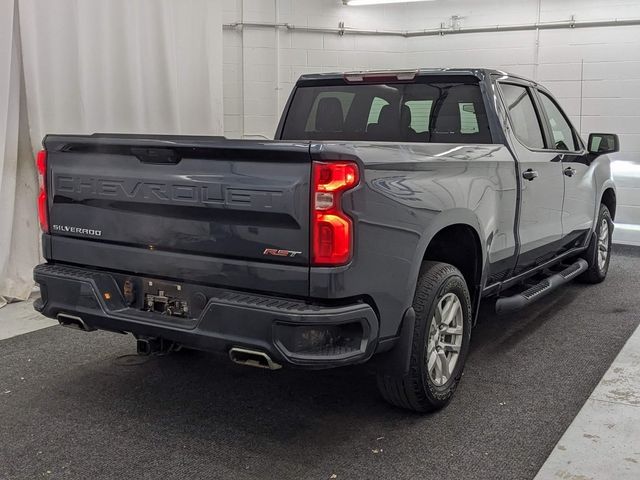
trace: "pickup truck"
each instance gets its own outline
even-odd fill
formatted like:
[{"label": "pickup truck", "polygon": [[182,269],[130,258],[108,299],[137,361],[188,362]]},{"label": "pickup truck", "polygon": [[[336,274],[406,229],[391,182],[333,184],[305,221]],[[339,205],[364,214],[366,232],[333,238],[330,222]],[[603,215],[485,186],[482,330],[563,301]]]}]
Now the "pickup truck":
[{"label": "pickup truck", "polygon": [[601,282],[607,275],[616,202],[608,155],[620,148],[616,134],[591,134],[586,145],[550,92],[534,81],[491,69],[420,69],[304,75],[296,82],[273,141],[233,140],[217,137],[102,134],[46,136],[36,160],[41,181],[38,201],[44,260],[33,272],[41,293],[34,308],[63,325],[87,331],[100,330],[134,334],[140,355],[193,348],[225,354],[236,363],[271,369],[286,367],[320,369],[374,361],[382,397],[396,406],[423,412],[445,407],[460,382],[481,300],[491,296],[499,313],[515,312],[576,278],[588,283]]}]

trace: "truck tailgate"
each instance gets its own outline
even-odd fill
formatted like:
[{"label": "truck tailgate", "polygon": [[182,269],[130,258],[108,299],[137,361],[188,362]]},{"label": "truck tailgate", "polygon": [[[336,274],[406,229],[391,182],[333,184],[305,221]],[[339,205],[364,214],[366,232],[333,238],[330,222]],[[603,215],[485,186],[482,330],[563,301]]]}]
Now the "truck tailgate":
[{"label": "truck tailgate", "polygon": [[[67,261],[66,252],[75,248],[75,258],[83,258],[87,265],[103,266],[103,255],[126,255],[127,261],[111,259],[109,265],[130,266],[134,272],[221,285],[254,284],[262,268],[268,273],[279,266],[289,267],[298,283],[294,290],[301,294],[307,294],[309,258],[309,190],[311,163],[308,143],[237,141],[202,137],[93,135],[89,136],[48,136],[44,143],[48,156],[49,221],[52,243],[51,260]],[[199,265],[212,273],[191,268],[180,268],[180,264]],[[92,253],[89,257],[79,253],[79,248]],[[242,281],[242,275],[253,278]],[[289,287],[284,293],[293,293]]]}]

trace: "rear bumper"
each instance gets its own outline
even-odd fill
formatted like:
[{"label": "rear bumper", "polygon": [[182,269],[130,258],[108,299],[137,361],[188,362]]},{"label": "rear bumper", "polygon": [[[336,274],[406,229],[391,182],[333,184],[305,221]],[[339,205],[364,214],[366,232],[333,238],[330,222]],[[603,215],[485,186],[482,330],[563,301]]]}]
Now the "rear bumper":
[{"label": "rear bumper", "polygon": [[[129,333],[139,336],[164,338],[197,349],[225,353],[233,347],[247,348],[264,352],[280,364],[309,368],[327,368],[363,362],[370,358],[376,347],[378,336],[378,320],[371,306],[363,302],[335,305],[325,305],[272,296],[253,294],[218,288],[197,286],[198,293],[206,296],[206,303],[197,318],[183,319],[140,310],[128,306],[121,293],[122,275],[58,264],[41,264],[34,269],[34,279],[41,287],[41,297],[33,306],[46,317],[55,318],[61,313],[78,317],[90,328]],[[350,339],[347,347],[336,341],[337,336],[322,336],[329,328],[334,332],[346,332]],[[315,342],[313,347],[303,343],[311,338]]]}]

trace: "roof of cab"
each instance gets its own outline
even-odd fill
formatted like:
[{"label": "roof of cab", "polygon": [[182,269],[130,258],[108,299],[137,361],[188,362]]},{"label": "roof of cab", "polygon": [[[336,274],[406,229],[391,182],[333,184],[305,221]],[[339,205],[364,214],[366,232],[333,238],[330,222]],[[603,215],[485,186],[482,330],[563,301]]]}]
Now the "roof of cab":
[{"label": "roof of cab", "polygon": [[[511,78],[516,78],[533,83],[537,83],[532,80],[522,76],[494,69],[484,68],[416,68],[417,76],[428,75],[468,75],[475,76],[479,78],[483,78],[490,75],[498,75]],[[390,69],[388,70],[370,70],[342,72],[323,73],[305,74],[299,77],[299,81],[316,80],[325,80],[342,79],[347,74],[372,74],[404,72],[411,70],[409,69]]]}]

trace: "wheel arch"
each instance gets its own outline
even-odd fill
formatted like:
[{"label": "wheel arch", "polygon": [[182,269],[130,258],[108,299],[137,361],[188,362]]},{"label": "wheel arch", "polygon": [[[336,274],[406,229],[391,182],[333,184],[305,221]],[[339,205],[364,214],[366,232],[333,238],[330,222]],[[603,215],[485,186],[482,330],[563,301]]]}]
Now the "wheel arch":
[{"label": "wheel arch", "polygon": [[[452,264],[461,271],[467,282],[472,303],[472,322],[475,323],[481,295],[481,287],[484,279],[486,260],[486,242],[483,229],[475,214],[471,211],[466,209],[457,209],[443,212],[431,219],[427,229],[422,236],[414,257],[406,301],[407,308],[403,316],[398,333],[398,338],[395,347],[380,356],[377,365],[378,371],[388,374],[396,374],[403,375],[408,372],[410,361],[410,355],[415,323],[415,313],[412,304],[418,279],[425,261],[441,261]],[[456,242],[452,247],[459,248],[460,244],[454,234],[458,234],[465,239],[462,244],[473,250],[473,256],[466,259],[469,263],[462,265],[459,259],[451,257],[454,248],[448,252],[449,256],[441,256],[442,251],[439,247],[443,244],[452,243],[445,241],[455,238]],[[473,258],[473,266],[470,259]],[[470,285],[467,276],[471,281]]]},{"label": "wheel arch", "polygon": [[481,282],[482,270],[482,255],[480,239],[476,230],[468,224],[457,223],[446,227],[436,233],[429,243],[424,253],[421,264],[427,261],[437,261],[453,265],[461,272],[467,283],[473,302],[475,303],[474,295]]},{"label": "wheel arch", "polygon": [[613,187],[609,186],[604,189],[602,194],[600,203],[606,205],[611,215],[612,220],[615,220],[615,216],[617,204],[617,200],[616,193]]},{"label": "wheel arch", "polygon": [[474,307],[476,306],[479,299],[486,260],[486,241],[480,224],[474,213],[468,210],[459,209],[441,214],[431,222],[429,230],[424,234],[413,265],[412,284],[413,288],[411,294],[412,296],[424,261],[438,261],[451,264],[460,270],[467,283]]}]

